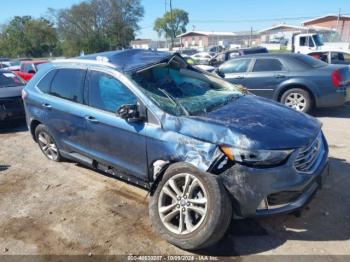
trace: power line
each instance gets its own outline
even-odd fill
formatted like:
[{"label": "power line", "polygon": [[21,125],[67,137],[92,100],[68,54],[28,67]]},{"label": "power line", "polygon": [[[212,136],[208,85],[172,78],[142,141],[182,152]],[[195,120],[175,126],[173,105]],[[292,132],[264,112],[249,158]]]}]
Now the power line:
[{"label": "power line", "polygon": [[[232,19],[218,20],[190,20],[190,23],[243,23],[260,22],[279,21],[289,21],[296,20],[311,19],[316,17],[314,16],[301,16],[297,17],[281,17],[271,18],[251,19],[238,19],[230,20]],[[350,15],[350,12],[346,13],[342,13],[341,15]]]}]

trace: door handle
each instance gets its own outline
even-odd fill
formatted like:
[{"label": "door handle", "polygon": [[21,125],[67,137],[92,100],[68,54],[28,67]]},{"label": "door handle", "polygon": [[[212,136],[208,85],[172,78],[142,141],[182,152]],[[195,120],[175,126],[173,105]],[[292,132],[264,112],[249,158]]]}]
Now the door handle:
[{"label": "door handle", "polygon": [[235,79],[244,79],[246,77],[242,76],[239,76],[235,77]]},{"label": "door handle", "polygon": [[284,78],[285,76],[286,75],[278,74],[274,76],[277,78]]},{"label": "door handle", "polygon": [[95,117],[89,116],[85,116],[85,118],[88,122],[95,123],[99,123],[99,122]]},{"label": "door handle", "polygon": [[42,106],[43,107],[47,109],[52,109],[52,106],[51,105],[47,103],[43,103]]}]

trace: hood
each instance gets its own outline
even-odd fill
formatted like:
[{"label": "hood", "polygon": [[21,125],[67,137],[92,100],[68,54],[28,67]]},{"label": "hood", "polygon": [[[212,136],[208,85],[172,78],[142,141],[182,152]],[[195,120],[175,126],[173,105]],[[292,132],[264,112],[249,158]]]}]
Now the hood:
[{"label": "hood", "polygon": [[205,141],[217,144],[223,144],[246,149],[289,149],[302,147],[312,142],[320,132],[321,126],[320,122],[314,118],[303,113],[297,112],[276,102],[252,95],[246,95],[214,111],[202,116],[175,118],[164,125],[175,129],[182,134]]},{"label": "hood", "polygon": [[4,87],[0,88],[0,98],[4,98],[19,97],[21,96],[21,92],[24,87],[25,86],[18,86],[14,87]]}]

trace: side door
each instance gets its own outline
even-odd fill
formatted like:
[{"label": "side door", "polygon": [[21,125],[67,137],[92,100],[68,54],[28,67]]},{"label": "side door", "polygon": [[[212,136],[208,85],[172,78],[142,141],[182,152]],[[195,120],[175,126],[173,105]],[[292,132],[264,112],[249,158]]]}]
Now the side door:
[{"label": "side door", "polygon": [[41,80],[37,86],[45,95],[41,95],[38,107],[40,108],[40,116],[54,137],[60,148],[63,153],[71,154],[72,153],[86,153],[88,145],[85,138],[85,133],[86,125],[83,110],[83,87],[86,74],[86,69],[70,68],[63,68],[61,69],[55,69],[51,71]]},{"label": "side door", "polygon": [[301,36],[300,38],[300,42],[299,49],[300,53],[305,54],[311,51],[316,49],[315,46],[313,38],[310,36]]},{"label": "side door", "polygon": [[283,65],[279,59],[275,58],[258,58],[254,60],[254,64],[251,71],[247,73],[245,77],[246,79],[246,86],[248,90],[257,95],[262,96],[268,98],[272,98],[274,90],[276,89],[279,84],[287,79],[288,75],[287,69]]},{"label": "side door", "polygon": [[223,77],[223,78],[231,83],[246,86],[246,77],[247,73],[250,68],[252,63],[252,59],[243,58],[241,59],[237,59],[231,60],[225,63],[221,66],[219,68],[217,72],[219,76]]},{"label": "side door", "polygon": [[[349,65],[350,63],[349,56],[348,54],[348,57],[345,56],[347,55],[342,52],[330,52],[330,63],[332,64]],[[347,58],[348,58],[349,59],[345,59]]]},{"label": "side door", "polygon": [[88,107],[85,111],[86,131],[87,140],[90,146],[89,155],[102,163],[115,167],[121,172],[134,175],[141,179],[146,180],[148,175],[147,166],[146,143],[146,126],[145,122],[128,122],[117,115],[117,109],[124,105],[136,105],[138,100],[131,90],[112,72],[91,68],[88,72],[86,87],[87,102]]}]

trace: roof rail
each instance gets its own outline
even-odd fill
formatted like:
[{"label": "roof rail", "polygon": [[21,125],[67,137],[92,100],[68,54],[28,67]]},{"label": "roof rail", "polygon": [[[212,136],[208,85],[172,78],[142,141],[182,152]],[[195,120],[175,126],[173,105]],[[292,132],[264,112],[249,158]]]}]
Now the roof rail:
[{"label": "roof rail", "polygon": [[75,58],[72,58],[68,59],[57,59],[52,61],[52,63],[70,63],[83,64],[98,65],[102,65],[107,66],[112,68],[116,68],[116,66],[106,61],[100,60],[102,61],[94,60],[83,59]]}]

